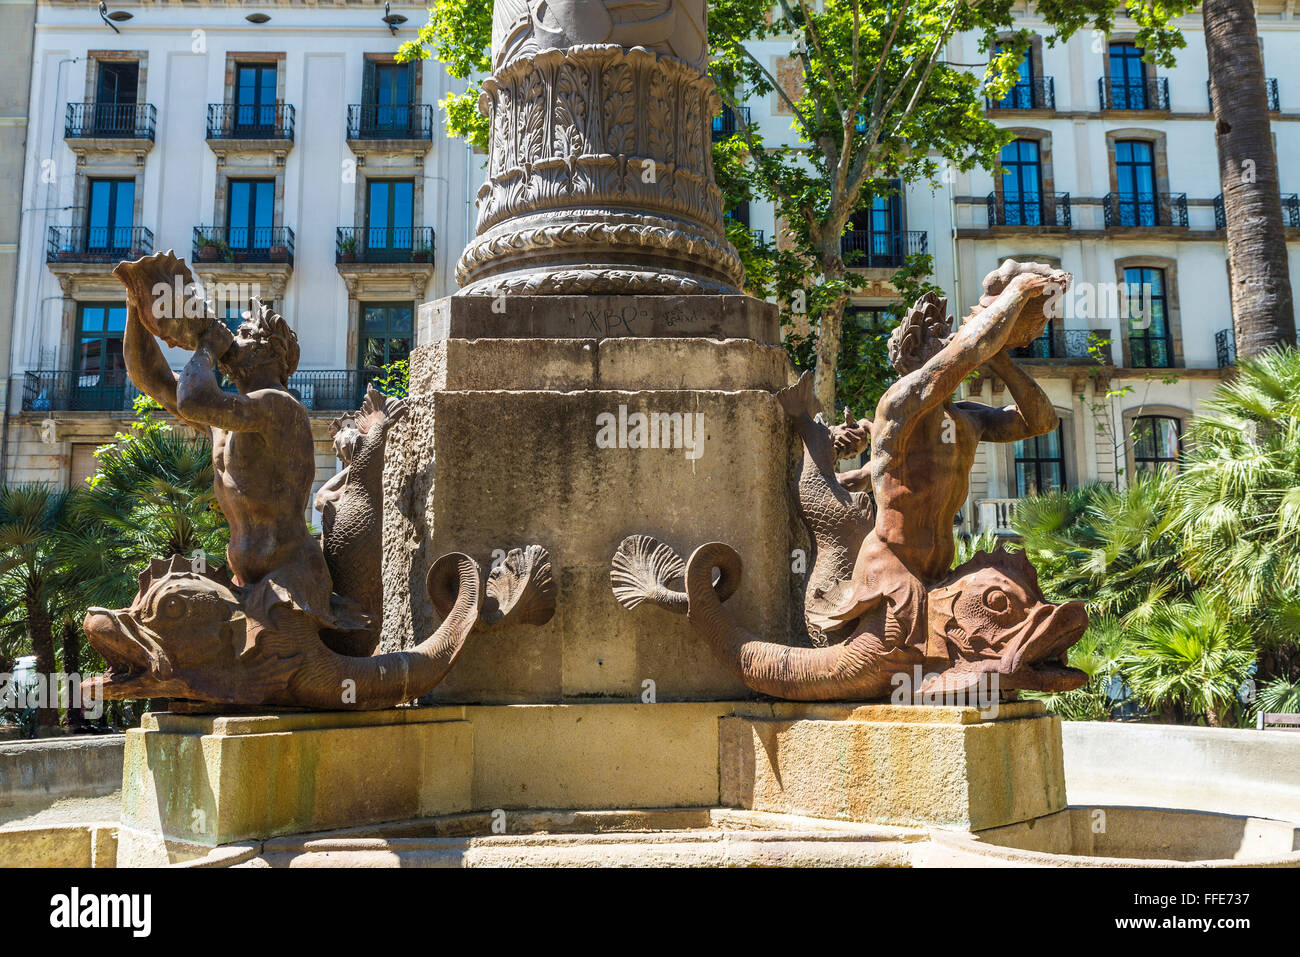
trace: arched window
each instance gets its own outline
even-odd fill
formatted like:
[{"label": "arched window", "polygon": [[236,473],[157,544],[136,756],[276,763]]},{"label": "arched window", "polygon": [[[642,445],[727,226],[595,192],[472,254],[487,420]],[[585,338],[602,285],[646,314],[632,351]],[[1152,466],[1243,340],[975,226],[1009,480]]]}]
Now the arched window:
[{"label": "arched window", "polygon": [[1137,470],[1151,472],[1164,468],[1176,468],[1181,441],[1181,424],[1178,419],[1164,416],[1139,416],[1133,420],[1132,440],[1134,465]]}]

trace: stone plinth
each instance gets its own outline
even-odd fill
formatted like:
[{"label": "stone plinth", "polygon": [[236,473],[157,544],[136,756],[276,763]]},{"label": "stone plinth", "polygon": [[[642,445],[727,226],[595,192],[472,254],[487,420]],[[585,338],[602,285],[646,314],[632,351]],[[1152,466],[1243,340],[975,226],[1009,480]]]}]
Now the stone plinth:
[{"label": "stone plinth", "polygon": [[978,709],[781,703],[743,705],[721,723],[721,796],[723,804],[765,811],[892,825],[921,826],[976,831],[1034,819],[1066,807],[1060,719],[1046,714],[1039,702],[1002,704],[994,717],[983,717]]},{"label": "stone plinth", "polygon": [[[385,470],[384,537],[385,649],[405,647],[430,633],[440,622],[423,587],[427,569],[444,551],[464,551],[486,566],[509,549],[533,542],[549,550],[558,591],[557,613],[548,624],[473,633],[454,668],[429,700],[446,703],[552,703],[577,698],[716,700],[749,696],[743,684],[718,662],[684,618],[647,605],[628,613],[615,601],[610,588],[610,559],[626,535],[649,533],[684,552],[716,539],[737,547],[747,566],[733,609],[742,625],[767,638],[789,635],[795,579],[790,570],[792,436],[772,392],[790,383],[789,363],[781,346],[752,338],[559,336],[579,308],[566,297],[507,297],[504,314],[494,318],[487,299],[431,303],[422,317],[440,316],[458,335],[419,346],[412,355],[408,414],[390,435]],[[719,297],[709,323],[766,338],[773,307],[738,297]],[[670,332],[663,310],[700,308],[672,297],[609,297],[600,308],[648,312],[647,326]],[[661,416],[644,437],[661,447],[637,448],[636,415]],[[473,338],[479,320],[499,333],[518,323],[514,338]],[[528,338],[529,330],[550,332],[554,337]]]},{"label": "stone plinth", "polygon": [[163,713],[147,715],[141,728],[128,731],[123,774],[123,803],[118,855],[119,865],[157,864],[203,855],[213,846],[242,840],[468,810],[471,802],[472,737],[461,708],[431,708],[349,713],[339,712],[220,717]]},{"label": "stone plinth", "polygon": [[150,715],[142,728],[128,732],[117,865],[149,865],[204,857],[216,845],[372,825],[373,834],[401,833],[408,823],[472,812],[507,811],[518,828],[518,811],[572,812],[658,808],[730,808],[851,822],[977,830],[1032,820],[1065,807],[1059,720],[1045,715],[1038,703],[1003,705],[996,719],[983,720],[975,709],[717,701],[646,704],[595,702],[576,704],[408,708],[377,712],[238,716]]}]

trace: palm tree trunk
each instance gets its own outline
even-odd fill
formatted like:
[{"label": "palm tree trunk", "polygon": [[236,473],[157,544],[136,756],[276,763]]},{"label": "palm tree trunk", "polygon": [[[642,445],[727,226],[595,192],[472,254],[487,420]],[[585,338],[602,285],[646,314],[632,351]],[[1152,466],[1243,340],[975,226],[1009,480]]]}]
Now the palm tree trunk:
[{"label": "palm tree trunk", "polygon": [[[37,677],[48,691],[56,666],[52,625],[47,609],[37,596],[30,595],[24,600],[32,651],[36,658]],[[59,719],[58,701],[45,701],[46,707],[39,708],[37,714],[37,723],[39,727],[52,727],[57,726]]]},{"label": "palm tree trunk", "polygon": [[[64,619],[62,626],[62,671],[69,676],[69,694],[73,693],[76,684],[79,684],[79,676],[81,669],[81,632],[74,621]],[[66,726],[71,730],[84,723],[84,709],[75,705],[70,697],[67,703],[64,720]]]},{"label": "palm tree trunk", "polygon": [[1231,274],[1233,320],[1239,357],[1251,357],[1283,343],[1295,346],[1296,334],[1293,298],[1289,275],[1276,156],[1271,136],[1265,80],[1258,38],[1253,0],[1205,0],[1202,9],[1217,140]]}]

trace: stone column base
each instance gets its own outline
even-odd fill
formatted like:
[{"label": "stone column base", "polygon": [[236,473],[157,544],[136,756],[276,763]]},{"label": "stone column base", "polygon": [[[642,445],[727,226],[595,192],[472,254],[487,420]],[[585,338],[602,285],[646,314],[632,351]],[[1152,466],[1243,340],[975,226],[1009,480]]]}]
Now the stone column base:
[{"label": "stone column base", "polygon": [[742,705],[720,723],[721,798],[723,805],[765,811],[888,825],[923,826],[975,831],[1033,819],[1067,807],[1059,717],[1047,715],[1039,701],[1001,704],[995,718],[984,718],[977,708],[783,703]]},{"label": "stone column base", "polygon": [[1045,715],[1039,703],[1003,704],[996,720],[984,720],[977,709],[734,702],[600,703],[410,708],[380,712],[218,716],[155,714],[127,735],[118,866],[151,865],[205,857],[215,845],[477,811],[532,809],[581,810],[730,807],[854,822],[977,830],[1030,820],[1066,807],[1059,719]]}]

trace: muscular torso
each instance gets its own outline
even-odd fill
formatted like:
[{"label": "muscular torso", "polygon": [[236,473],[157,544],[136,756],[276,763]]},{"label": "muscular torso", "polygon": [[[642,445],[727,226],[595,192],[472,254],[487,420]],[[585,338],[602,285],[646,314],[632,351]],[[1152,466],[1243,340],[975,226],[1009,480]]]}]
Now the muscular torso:
[{"label": "muscular torso", "polygon": [[981,425],[976,415],[947,402],[922,416],[905,430],[891,428],[879,412],[874,432],[879,438],[872,450],[871,471],[877,512],[874,536],[889,547],[912,573],[927,581],[935,581],[947,575],[954,555],[953,523],[969,492],[969,473],[981,435]]},{"label": "muscular torso", "polygon": [[282,416],[273,432],[234,432],[212,427],[215,495],[230,526],[229,564],[241,582],[252,583],[291,561],[310,560],[315,548],[304,518],[315,470],[314,447],[306,410],[296,410],[302,414]]}]

